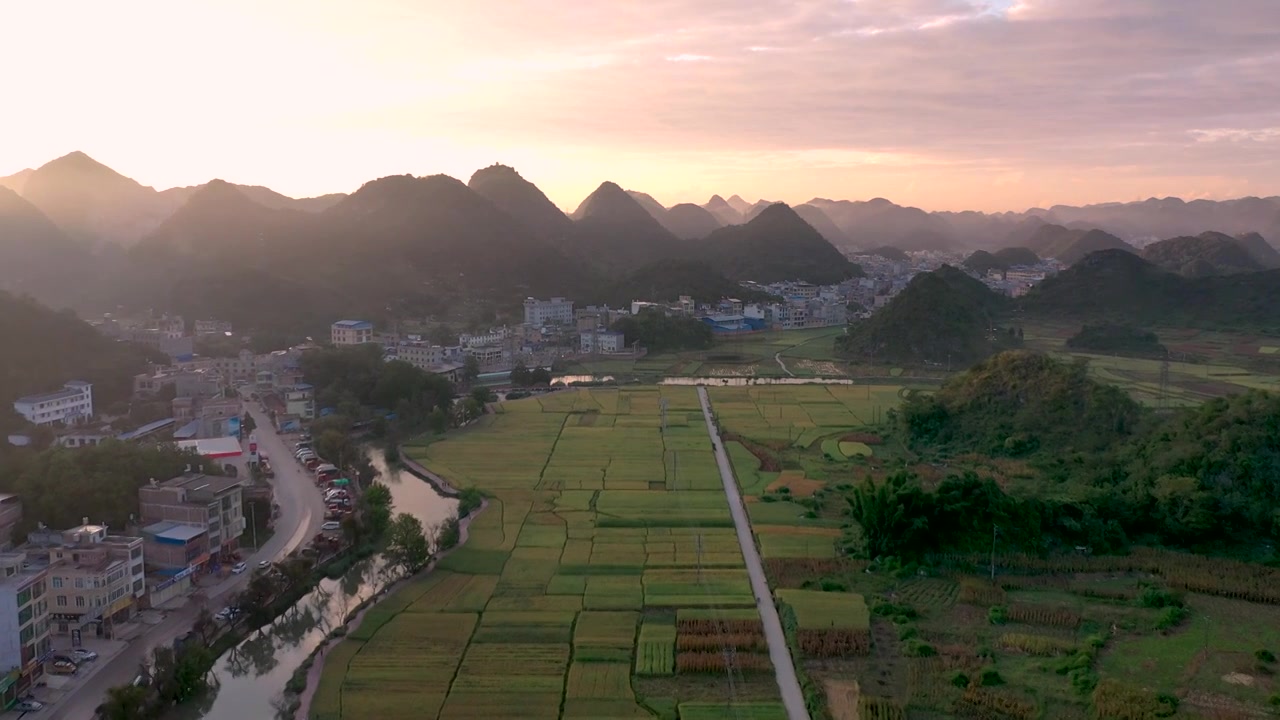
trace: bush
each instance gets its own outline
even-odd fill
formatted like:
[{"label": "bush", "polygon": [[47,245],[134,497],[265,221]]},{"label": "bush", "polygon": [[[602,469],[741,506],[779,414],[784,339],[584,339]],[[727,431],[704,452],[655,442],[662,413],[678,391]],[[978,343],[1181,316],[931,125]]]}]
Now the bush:
[{"label": "bush", "polygon": [[993,606],[989,609],[988,616],[989,622],[994,625],[1004,625],[1008,620],[1008,609],[1004,606]]},{"label": "bush", "polygon": [[907,642],[905,650],[905,654],[910,657],[932,657],[937,655],[936,649],[928,643],[918,639],[914,638]]},{"label": "bush", "polygon": [[1163,609],[1156,622],[1156,628],[1159,630],[1165,630],[1173,628],[1180,624],[1189,612],[1185,608],[1178,606],[1170,606]]},{"label": "bush", "polygon": [[970,684],[970,679],[964,672],[956,671],[951,676],[949,681],[952,686],[963,689],[968,688]]},{"label": "bush", "polygon": [[847,590],[847,586],[842,582],[829,579],[823,579],[820,584],[820,590],[824,592],[844,592]]},{"label": "bush", "polygon": [[1149,585],[1144,587],[1136,600],[1137,604],[1141,607],[1157,609],[1172,607],[1183,607],[1183,602],[1181,597],[1164,588]]},{"label": "bush", "polygon": [[898,636],[899,640],[904,641],[917,637],[918,633],[917,629],[913,626],[907,625],[900,628],[898,632]]},{"label": "bush", "polygon": [[1260,649],[1255,652],[1255,658],[1260,661],[1266,663],[1274,663],[1276,660],[1276,656],[1270,651],[1266,649]]},{"label": "bush", "polygon": [[979,685],[985,687],[997,686],[1004,684],[1004,680],[995,667],[986,667],[981,670],[979,678]]}]

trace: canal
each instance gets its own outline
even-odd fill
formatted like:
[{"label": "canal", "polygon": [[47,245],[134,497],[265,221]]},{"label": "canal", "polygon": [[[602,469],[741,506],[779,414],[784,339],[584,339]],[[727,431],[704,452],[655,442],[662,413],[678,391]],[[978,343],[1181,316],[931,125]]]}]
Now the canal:
[{"label": "canal", "polygon": [[[334,628],[340,626],[349,613],[393,579],[392,573],[377,556],[356,564],[340,580],[327,579],[268,626],[256,632],[219,658],[213,670],[217,686],[205,698],[182,707],[172,716],[177,720],[233,720],[290,718],[284,699],[284,688],[291,675]],[[393,498],[393,513],[408,512],[417,517],[429,531],[439,527],[457,512],[457,500],[440,495],[429,483],[404,470],[388,468],[381,450],[367,449],[370,460],[379,473],[378,481],[388,486]]]}]

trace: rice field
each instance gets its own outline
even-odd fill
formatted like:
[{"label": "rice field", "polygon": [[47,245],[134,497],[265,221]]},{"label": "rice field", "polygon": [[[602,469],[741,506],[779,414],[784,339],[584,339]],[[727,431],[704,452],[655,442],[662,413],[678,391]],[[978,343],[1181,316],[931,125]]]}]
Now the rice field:
[{"label": "rice field", "polygon": [[[729,717],[766,717],[776,690],[766,655],[756,657],[764,668],[744,681],[748,691],[729,707],[735,696],[679,682],[676,619],[686,612],[756,614],[754,600],[694,387],[645,387],[621,389],[575,389],[506,403],[479,425],[425,445],[406,444],[405,453],[459,487],[477,487],[489,495],[489,507],[470,524],[468,542],[445,559],[427,579],[416,579],[369,614],[378,621],[352,633],[327,662],[310,718],[314,720],[361,718],[586,718],[713,717],[717,707]],[[636,695],[637,678],[660,685],[659,696]],[[659,406],[665,398],[668,411],[664,430]]]}]

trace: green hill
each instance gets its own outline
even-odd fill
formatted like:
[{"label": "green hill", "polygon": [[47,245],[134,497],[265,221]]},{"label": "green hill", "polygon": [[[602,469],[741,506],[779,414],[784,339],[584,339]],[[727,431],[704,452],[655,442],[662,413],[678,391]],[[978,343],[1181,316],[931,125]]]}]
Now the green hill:
[{"label": "green hill", "polygon": [[1013,351],[995,355],[950,380],[933,395],[910,397],[899,416],[913,443],[947,444],[995,455],[1018,456],[1033,453],[1042,447],[1056,453],[1105,450],[1131,434],[1142,419],[1141,407],[1120,389],[1090,380],[1085,362],[1064,363],[1037,352]]},{"label": "green hill", "polygon": [[747,224],[723,227],[714,231],[698,244],[693,252],[731,279],[756,281],[764,283],[789,280],[803,280],[817,284],[835,283],[862,274],[860,267],[847,259],[817,231],[785,204],[777,203],[767,207]]},{"label": "green hill", "polygon": [[1243,273],[1260,271],[1269,268],[1253,256],[1257,251],[1256,247],[1248,246],[1239,239],[1218,232],[1206,232],[1196,236],[1185,236],[1166,239],[1147,246],[1142,251],[1143,258],[1164,269],[1192,278]]},{"label": "green hill", "polygon": [[1054,258],[1067,265],[1073,265],[1092,253],[1107,250],[1122,250],[1134,252],[1134,248],[1117,237],[1099,229],[1088,230],[1070,229],[1059,225],[1047,224],[1039,227],[1027,241],[1026,247],[1041,258]]},{"label": "green hill", "polygon": [[870,360],[912,365],[921,364],[963,366],[1020,342],[995,325],[997,315],[1008,305],[1008,300],[956,268],[945,266],[935,271],[918,275],[883,308],[866,320],[851,325],[847,335],[836,338],[836,350],[841,356],[862,361]]},{"label": "green hill", "polygon": [[963,263],[966,268],[983,275],[993,269],[1006,270],[1012,267],[1022,265],[1036,265],[1041,259],[1030,249],[1022,247],[1011,247],[999,250],[993,253],[983,250],[974,251]]},{"label": "green hill", "polygon": [[1104,322],[1084,325],[1080,331],[1065,342],[1068,348],[1092,352],[1142,356],[1164,356],[1168,352],[1154,333],[1126,324]]}]

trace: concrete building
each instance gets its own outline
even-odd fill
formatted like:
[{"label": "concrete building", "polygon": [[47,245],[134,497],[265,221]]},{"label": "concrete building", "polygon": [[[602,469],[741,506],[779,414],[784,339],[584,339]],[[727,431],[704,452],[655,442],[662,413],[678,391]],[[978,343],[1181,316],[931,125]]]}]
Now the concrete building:
[{"label": "concrete building", "polygon": [[316,416],[316,412],[314,396],[314,389],[311,385],[303,383],[281,391],[280,396],[284,402],[285,414],[296,416],[304,420],[313,420]]},{"label": "concrete building", "polygon": [[186,525],[172,521],[158,521],[142,528],[144,556],[148,567],[169,578],[188,568],[198,569],[209,561],[207,529],[201,527]]},{"label": "concrete building", "polygon": [[209,358],[209,368],[222,377],[225,382],[231,384],[240,384],[254,381],[257,367],[257,359],[253,352],[247,349],[243,349],[234,357],[223,357]]},{"label": "concrete building", "polygon": [[0,553],[0,666],[6,674],[0,682],[0,696],[7,701],[26,694],[38,679],[44,676],[43,664],[52,654],[49,626],[46,570],[42,568],[31,568],[26,553],[20,552]]},{"label": "concrete building", "polygon": [[17,495],[4,493],[0,493],[0,552],[7,551],[12,547],[12,536],[14,528],[23,516],[23,509],[21,498]]},{"label": "concrete building", "polygon": [[549,300],[541,300],[530,297],[524,300],[524,323],[532,326],[557,325],[572,325],[574,321],[573,302],[562,297],[554,297]]},{"label": "concrete building", "polygon": [[94,415],[92,383],[77,380],[67,382],[62,390],[49,393],[28,396],[20,398],[13,403],[14,410],[29,422],[38,425],[51,425],[58,424],[73,425],[89,421]]},{"label": "concrete building", "polygon": [[232,325],[230,321],[210,320],[198,320],[194,321],[194,327],[193,331],[195,335],[224,335],[232,332]]},{"label": "concrete building", "polygon": [[396,347],[395,358],[413,365],[421,369],[425,369],[442,364],[446,359],[445,350],[443,346],[422,342],[403,342]]},{"label": "concrete building", "polygon": [[340,346],[349,345],[358,345],[373,342],[373,324],[367,321],[355,320],[340,320],[331,325],[331,344]]},{"label": "concrete building", "polygon": [[192,368],[157,372],[150,374],[145,373],[134,376],[133,389],[135,395],[147,396],[156,394],[169,385],[174,388],[174,397],[212,398],[222,393],[222,382],[211,368],[196,369]]},{"label": "concrete building", "polygon": [[585,353],[593,353],[610,354],[623,352],[627,350],[623,333],[610,331],[598,331],[592,332],[585,332],[580,335],[580,350]]},{"label": "concrete building", "polygon": [[144,527],[167,521],[205,530],[203,552],[215,562],[227,559],[238,547],[238,541],[247,526],[243,511],[241,480],[234,477],[209,476],[201,473],[188,473],[160,483],[153,481],[139,490],[140,514]]},{"label": "concrete building", "polygon": [[459,344],[466,349],[499,345],[503,344],[513,336],[509,327],[504,326],[500,328],[492,328],[480,333],[464,333],[459,336]]},{"label": "concrete building", "polygon": [[109,535],[106,526],[86,524],[62,532],[43,529],[30,533],[25,551],[32,566],[45,568],[47,573],[50,616],[53,632],[65,634],[78,629],[109,637],[113,626],[129,619],[139,599],[145,595],[144,539],[140,537]]}]

